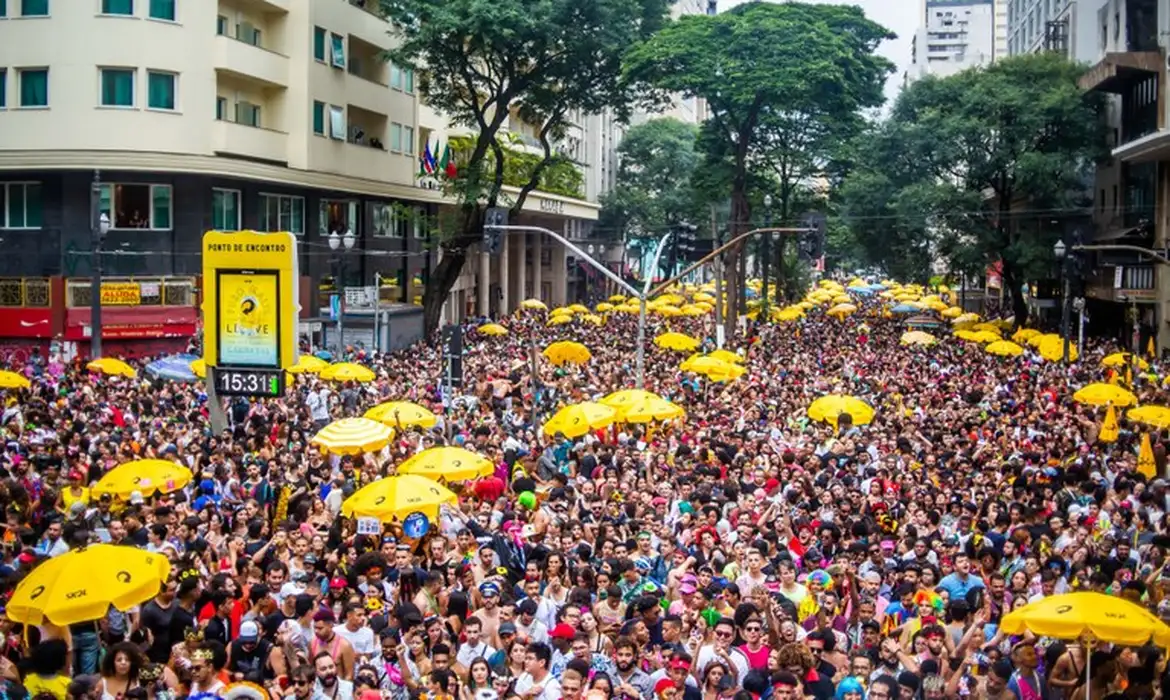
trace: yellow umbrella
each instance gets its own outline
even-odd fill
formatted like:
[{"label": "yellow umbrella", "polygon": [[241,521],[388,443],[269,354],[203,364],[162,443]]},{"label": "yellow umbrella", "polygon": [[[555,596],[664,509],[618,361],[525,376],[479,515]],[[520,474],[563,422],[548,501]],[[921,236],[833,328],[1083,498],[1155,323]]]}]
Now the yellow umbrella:
[{"label": "yellow umbrella", "polygon": [[132,378],[137,377],[137,372],[133,368],[123,361],[110,357],[105,357],[89,362],[86,366],[89,370],[103,374],[113,376],[121,376]]},{"label": "yellow umbrella", "polygon": [[1006,340],[1001,340],[992,342],[985,346],[985,351],[994,355],[1009,357],[1015,357],[1021,355],[1024,350],[1020,345]]},{"label": "yellow umbrella", "polygon": [[376,376],[373,371],[366,367],[355,363],[343,362],[329,365],[318,374],[322,379],[334,381],[355,381],[361,383],[372,382]]},{"label": "yellow umbrella", "polygon": [[[1044,339],[1037,348],[1040,355],[1046,360],[1054,362],[1063,360],[1063,356],[1064,340],[1058,336],[1044,337]],[[1070,341],[1069,344],[1069,360],[1074,361],[1078,359],[1079,354],[1075,343]]]},{"label": "yellow umbrella", "polygon": [[199,378],[206,378],[206,362],[203,358],[199,358],[189,363],[189,367],[194,375]]},{"label": "yellow umbrella", "polygon": [[936,337],[929,333],[922,331],[907,331],[901,336],[900,341],[902,345],[913,345],[928,346],[936,344],[938,341]]},{"label": "yellow umbrella", "polygon": [[668,304],[662,304],[655,307],[654,311],[663,316],[671,317],[680,315],[682,312],[680,308],[676,306]]},{"label": "yellow umbrella", "polygon": [[620,304],[626,301],[626,296],[619,294],[614,294],[609,297],[608,301],[615,304]]},{"label": "yellow umbrella", "polygon": [[604,313],[608,312],[613,311],[615,307],[614,304],[607,302],[601,302],[596,305],[596,311],[600,313]]},{"label": "yellow umbrella", "polygon": [[171,566],[166,556],[132,547],[107,544],[98,544],[71,551],[43,562],[18,584],[6,607],[7,618],[30,625],[41,625],[46,619],[59,627],[103,618],[111,606],[124,611],[156,597],[170,572]]},{"label": "yellow umbrella", "polygon": [[599,403],[618,409],[622,409],[638,402],[653,399],[658,399],[665,400],[658,395],[652,392],[641,389],[627,389],[614,392],[602,398]]},{"label": "yellow umbrella", "polygon": [[569,323],[573,320],[570,315],[562,314],[557,314],[549,316],[548,325],[561,325]]},{"label": "yellow umbrella", "polygon": [[603,325],[605,321],[603,317],[595,314],[587,313],[580,316],[582,320],[593,324],[597,326]]},{"label": "yellow umbrella", "polygon": [[636,401],[628,405],[618,408],[617,422],[628,423],[648,423],[654,421],[665,421],[684,417],[686,414],[683,408],[661,397],[654,396]]},{"label": "yellow umbrella", "polygon": [[1170,627],[1147,609],[1122,597],[1093,592],[1082,591],[1042,597],[1001,617],[1000,630],[1009,635],[1020,635],[1030,631],[1034,636],[1079,641],[1086,645],[1085,685],[1088,689],[1092,672],[1089,651],[1094,642],[1103,642],[1121,646],[1143,646],[1151,642],[1163,648],[1170,646]]},{"label": "yellow umbrella", "polygon": [[343,455],[373,452],[381,449],[389,443],[393,435],[393,430],[387,425],[365,417],[343,418],[331,423],[314,435],[310,442],[326,452]]},{"label": "yellow umbrella", "polygon": [[387,402],[378,405],[366,411],[364,417],[387,425],[393,428],[405,428],[414,427],[429,428],[434,426],[437,422],[437,418],[434,413],[422,406],[411,402]]},{"label": "yellow umbrella", "polygon": [[1112,405],[1123,408],[1137,405],[1137,398],[1133,393],[1119,386],[1097,382],[1087,385],[1074,393],[1073,398],[1078,403],[1096,406]]},{"label": "yellow umbrella", "polygon": [[958,307],[950,307],[940,311],[940,315],[945,318],[953,319],[957,318],[962,314],[962,310]]},{"label": "yellow umbrella", "polygon": [[952,324],[975,323],[980,320],[980,316],[976,313],[968,312],[969,313],[964,313],[952,319]]},{"label": "yellow umbrella", "polygon": [[[1133,354],[1126,352],[1117,352],[1109,355],[1102,359],[1101,366],[1119,368],[1132,367],[1133,363]],[[1144,370],[1149,368],[1149,363],[1139,357],[1138,360],[1138,365],[1140,369]]]},{"label": "yellow umbrella", "polygon": [[1027,328],[1021,328],[1012,335],[1012,340],[1018,343],[1028,342],[1033,337],[1041,335],[1039,330]]},{"label": "yellow umbrella", "polygon": [[494,472],[495,466],[490,459],[460,447],[432,447],[414,455],[398,466],[398,474],[411,474],[447,482],[464,481],[489,476]]},{"label": "yellow umbrella", "polygon": [[852,417],[854,425],[862,425],[870,423],[874,417],[875,411],[870,405],[858,398],[846,395],[829,394],[816,399],[807,409],[808,416],[814,420],[825,422],[835,426],[840,414],[847,413]]},{"label": "yellow umbrella", "polygon": [[457,495],[434,480],[413,473],[379,479],[360,489],[342,503],[341,513],[347,517],[372,517],[384,522],[403,520],[415,512],[421,512],[433,522],[438,519],[440,504],[457,502]]},{"label": "yellow umbrella", "polygon": [[787,322],[798,320],[804,316],[804,309],[798,307],[793,308],[786,308],[779,311],[774,314],[774,319],[778,321]]},{"label": "yellow umbrella", "polygon": [[839,303],[827,310],[826,315],[834,315],[842,317],[853,313],[857,311],[857,307],[855,305],[847,303]]},{"label": "yellow umbrella", "polygon": [[1060,340],[1060,336],[1056,334],[1040,334],[1038,333],[1029,337],[1024,341],[1031,346],[1038,349],[1043,343],[1052,339]]},{"label": "yellow umbrella", "polygon": [[1159,429],[1170,427],[1170,407],[1152,405],[1148,405],[1131,409],[1126,413],[1126,417],[1131,420],[1152,427]]},{"label": "yellow umbrella", "polygon": [[318,374],[330,366],[327,362],[315,356],[306,354],[302,354],[298,358],[297,362],[287,370],[289,373],[296,374],[306,373],[311,374]]},{"label": "yellow umbrella", "polygon": [[591,311],[587,307],[582,304],[578,303],[573,303],[568,308],[571,312],[581,314],[587,314]]},{"label": "yellow umbrella", "polygon": [[488,323],[477,328],[478,332],[484,335],[491,336],[503,336],[508,334],[508,329],[498,323]]},{"label": "yellow umbrella", "polygon": [[654,340],[655,345],[661,348],[683,352],[689,352],[695,350],[701,343],[701,341],[690,336],[676,332],[668,332],[659,335]]},{"label": "yellow umbrella", "polygon": [[565,315],[570,316],[573,314],[573,310],[568,307],[557,307],[550,311],[549,314],[551,316],[556,316]]},{"label": "yellow umbrella", "polygon": [[560,433],[570,438],[576,438],[585,435],[592,430],[604,428],[612,424],[618,412],[613,408],[604,404],[592,402],[584,402],[563,407],[544,424],[542,431],[547,435],[554,435]]},{"label": "yellow umbrella", "polygon": [[700,292],[693,295],[692,300],[695,302],[715,302],[715,297],[711,294],[704,292]]},{"label": "yellow umbrella", "polygon": [[541,301],[537,299],[528,299],[521,302],[520,305],[522,308],[534,310],[547,310],[547,306]]},{"label": "yellow umbrella", "polygon": [[183,488],[192,480],[192,473],[186,468],[176,463],[158,459],[143,459],[125,463],[113,468],[104,475],[90,491],[95,497],[106,493],[127,501],[135,491],[146,497],[159,493],[170,493]]},{"label": "yellow umbrella", "polygon": [[723,360],[708,356],[697,355],[689,358],[680,364],[680,370],[687,372],[692,372],[710,377],[713,375],[724,375],[731,374],[733,365]]},{"label": "yellow umbrella", "polygon": [[729,363],[739,364],[744,362],[744,358],[735,353],[725,349],[718,349],[707,354],[707,356],[716,359]]},{"label": "yellow umbrella", "polygon": [[27,378],[15,372],[4,370],[0,370],[0,388],[9,389],[30,388],[31,384]]},{"label": "yellow umbrella", "polygon": [[542,354],[553,364],[559,366],[567,363],[578,364],[584,364],[590,360],[592,356],[588,348],[580,343],[569,341],[558,341],[545,348]]}]

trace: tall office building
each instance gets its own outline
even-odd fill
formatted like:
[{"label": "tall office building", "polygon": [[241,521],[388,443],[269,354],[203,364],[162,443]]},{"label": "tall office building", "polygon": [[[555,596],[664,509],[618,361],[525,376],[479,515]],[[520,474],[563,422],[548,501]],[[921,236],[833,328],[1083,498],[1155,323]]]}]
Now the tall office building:
[{"label": "tall office building", "polygon": [[994,45],[994,52],[996,61],[1009,55],[1008,43],[1009,31],[1009,25],[1008,8],[1009,0],[995,0],[994,13],[995,24]]},{"label": "tall office building", "polygon": [[1105,4],[1105,0],[1008,0],[1008,47],[1010,55],[1015,55],[1043,51],[1056,51],[1064,54],[1074,61],[1090,63],[1096,59],[1100,44],[1099,33],[1098,10]]},{"label": "tall office building", "polygon": [[929,75],[948,76],[966,69],[991,63],[996,57],[996,31],[995,0],[926,0],[923,12],[922,24],[914,35],[912,49],[912,62],[907,78],[913,80]]}]

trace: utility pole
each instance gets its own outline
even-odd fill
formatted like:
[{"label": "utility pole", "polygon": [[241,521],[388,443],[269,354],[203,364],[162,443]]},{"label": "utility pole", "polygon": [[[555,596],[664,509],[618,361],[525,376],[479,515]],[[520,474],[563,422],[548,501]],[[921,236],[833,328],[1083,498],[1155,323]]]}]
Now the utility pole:
[{"label": "utility pole", "polygon": [[[724,305],[723,290],[723,259],[721,255],[715,261],[715,298],[716,340],[718,348],[723,349],[725,342],[725,330],[723,320]],[[712,239],[716,248],[722,247],[722,236],[717,224],[717,217],[716,208],[714,204],[710,206]]]},{"label": "utility pole", "polygon": [[91,306],[90,332],[91,336],[91,359],[99,359],[102,355],[102,313],[101,298],[102,274],[102,249],[104,240],[111,226],[109,215],[101,211],[101,198],[102,188],[99,170],[94,170],[91,192]]},{"label": "utility pole", "polygon": [[[768,320],[769,292],[769,269],[771,262],[771,249],[772,233],[768,230],[763,236],[763,247],[761,255],[762,267],[762,285],[760,297],[760,312],[764,319]],[[769,229],[772,223],[772,214],[771,209],[773,201],[771,194],[765,194],[763,201],[765,209],[764,228]]]}]

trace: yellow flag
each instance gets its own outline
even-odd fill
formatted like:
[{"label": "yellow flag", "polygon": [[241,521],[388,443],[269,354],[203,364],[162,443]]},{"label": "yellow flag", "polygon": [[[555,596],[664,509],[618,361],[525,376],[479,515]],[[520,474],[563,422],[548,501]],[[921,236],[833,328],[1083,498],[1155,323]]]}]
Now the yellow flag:
[{"label": "yellow flag", "polygon": [[1114,407],[1110,403],[1100,429],[1098,436],[1099,442],[1112,443],[1117,441],[1119,434],[1119,425]]},{"label": "yellow flag", "polygon": [[1143,434],[1143,437],[1137,464],[1137,471],[1151,480],[1156,478],[1156,464],[1152,449],[1149,432]]},{"label": "yellow flag", "polygon": [[1147,354],[1149,358],[1153,359],[1156,354],[1154,339],[1152,335],[1148,340],[1147,347]]}]

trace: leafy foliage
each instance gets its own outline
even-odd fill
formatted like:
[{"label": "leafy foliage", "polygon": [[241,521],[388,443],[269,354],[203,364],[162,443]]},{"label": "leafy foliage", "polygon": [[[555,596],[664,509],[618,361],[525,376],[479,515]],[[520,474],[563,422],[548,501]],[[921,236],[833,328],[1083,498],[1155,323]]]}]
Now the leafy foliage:
[{"label": "leafy foliage", "polygon": [[[503,184],[507,186],[521,188],[531,180],[536,169],[540,168],[536,190],[568,197],[581,198],[584,193],[584,177],[578,166],[570,159],[560,154],[554,154],[548,163],[542,164],[543,160],[542,156],[511,146],[503,146],[504,159]],[[475,137],[464,136],[450,138],[449,142],[457,162],[463,162],[474,148]],[[484,169],[494,173],[496,153],[492,151],[484,155]]]},{"label": "leafy foliage", "polygon": [[[1049,275],[1055,266],[1050,249],[1065,227],[1059,213],[1083,213],[1086,175],[1106,145],[1098,95],[1085,93],[1076,85],[1083,68],[1051,53],[1008,58],[985,69],[973,69],[945,78],[926,77],[903,90],[889,119],[864,139],[856,169],[847,179],[842,192],[854,234],[870,260],[884,265],[891,274],[925,280],[926,271],[909,256],[944,257],[956,271],[982,271],[990,262],[1003,261],[1006,288],[1016,290],[1023,281]],[[1021,299],[1015,299],[1017,319],[1022,322],[1027,313]],[[1043,214],[1014,214],[1019,208]]]}]

